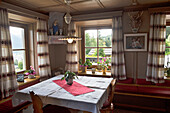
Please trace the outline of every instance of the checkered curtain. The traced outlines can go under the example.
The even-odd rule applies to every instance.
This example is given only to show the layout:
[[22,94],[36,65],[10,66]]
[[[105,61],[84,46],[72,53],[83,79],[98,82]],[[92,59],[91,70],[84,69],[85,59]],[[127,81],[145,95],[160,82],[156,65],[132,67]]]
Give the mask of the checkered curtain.
[[113,29],[112,36],[112,58],[111,73],[114,79],[115,78],[121,80],[127,79],[126,78],[125,62],[124,54],[123,45],[122,29],[122,17],[114,17],[113,20],[113,24],[112,28],[113,26],[112,31]]
[[47,78],[51,77],[51,71],[50,67],[49,54],[48,43],[47,30],[47,26],[46,21],[42,20],[38,20],[37,25],[37,48],[38,60],[39,74],[41,78],[41,80],[47,79]]
[[156,13],[158,14],[151,14],[150,19],[150,29],[149,44],[148,61],[147,71],[146,78],[147,81],[151,81],[155,83],[160,83],[164,82],[164,64],[165,50],[165,46],[166,24],[166,14],[158,13],[160,14]]
[[66,68],[65,66],[66,71],[69,70],[72,72],[77,73],[78,73],[78,58],[77,49],[77,45],[76,41],[72,41],[74,42],[70,44],[68,42],[67,46],[66,61]]
[[11,39],[9,29],[9,25],[8,14],[6,9],[0,9],[0,99],[2,99],[14,94],[15,92],[18,88],[16,78],[14,65],[13,58],[11,42]]
[[[78,41],[74,41],[71,43],[67,43],[67,47],[66,58],[66,64],[65,68],[66,72],[68,70],[70,70],[71,72],[78,73],[78,43],[77,45]],[[75,23],[73,21],[69,24],[68,29],[68,34],[71,36],[75,36],[76,35],[75,32],[71,32],[74,31],[76,28]]]

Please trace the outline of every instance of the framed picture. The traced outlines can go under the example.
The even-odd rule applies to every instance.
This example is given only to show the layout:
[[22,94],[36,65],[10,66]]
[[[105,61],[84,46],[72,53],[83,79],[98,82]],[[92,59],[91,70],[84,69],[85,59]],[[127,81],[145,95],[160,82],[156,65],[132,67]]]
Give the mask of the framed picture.
[[127,51],[147,51],[147,33],[139,33],[135,34],[124,34],[124,50]]

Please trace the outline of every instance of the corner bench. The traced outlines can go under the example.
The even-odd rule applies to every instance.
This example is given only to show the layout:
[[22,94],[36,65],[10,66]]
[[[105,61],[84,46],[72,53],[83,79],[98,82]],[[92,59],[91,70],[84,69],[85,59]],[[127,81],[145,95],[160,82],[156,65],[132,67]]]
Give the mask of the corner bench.
[[[13,96],[10,96],[5,99],[1,100],[0,101],[0,113],[12,113],[19,112],[21,110],[26,109],[30,104],[31,106],[32,102],[26,101],[25,101],[21,103],[17,106],[14,106],[13,108],[12,103],[12,99],[11,97]],[[19,87],[19,90],[21,90],[27,87],[31,86],[40,82],[40,76],[36,76],[36,78],[32,79],[27,79],[29,78],[24,79],[24,82],[17,82]]]
[[141,108],[159,111],[170,112],[170,107],[169,109],[170,103],[170,82],[169,80],[165,80],[165,83],[162,83],[154,84],[151,82],[147,81],[144,79],[136,79],[136,83],[133,83],[133,78],[127,78],[129,79],[118,81],[117,85],[116,83],[115,94],[115,105],[122,106],[132,107]]

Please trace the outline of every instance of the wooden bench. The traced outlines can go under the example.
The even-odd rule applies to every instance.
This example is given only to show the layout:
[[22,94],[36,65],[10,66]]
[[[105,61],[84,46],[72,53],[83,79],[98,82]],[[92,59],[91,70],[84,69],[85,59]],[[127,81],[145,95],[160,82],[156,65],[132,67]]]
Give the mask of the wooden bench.
[[125,81],[118,81],[117,85],[116,83],[115,96],[115,105],[120,106],[131,107],[145,109],[160,111],[170,111],[169,104],[170,106],[170,81],[168,80],[164,81],[166,82],[162,84],[154,84],[143,79],[138,79],[137,78],[136,83],[137,84],[133,83],[133,79],[130,78]]
[[[32,105],[32,102],[26,101],[25,101],[21,103],[17,106],[13,107],[12,104],[12,98],[10,97],[7,98],[0,101],[0,113],[14,113],[24,110],[22,109],[26,109],[31,103]],[[23,89],[32,85],[39,83],[40,79],[40,76],[36,76],[36,78],[32,79],[27,79],[29,78],[24,79],[24,82],[17,82],[19,87],[19,90]]]

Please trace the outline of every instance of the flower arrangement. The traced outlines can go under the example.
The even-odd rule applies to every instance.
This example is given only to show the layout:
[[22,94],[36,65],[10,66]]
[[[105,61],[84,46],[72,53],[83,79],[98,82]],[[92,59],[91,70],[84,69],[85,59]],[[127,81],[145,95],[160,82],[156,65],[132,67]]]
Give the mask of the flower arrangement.
[[35,75],[36,74],[35,69],[31,66],[30,65],[30,70],[25,71],[25,73],[23,74],[28,75]]
[[110,58],[106,57],[103,57],[102,60],[99,60],[101,61],[96,63],[100,66],[101,66],[102,69],[108,68],[110,62]]
[[61,80],[66,80],[66,81],[68,85],[72,85],[73,83],[73,79],[75,79],[75,77],[78,79],[77,75],[75,73],[68,70],[68,71],[65,72],[64,77],[61,78]]
[[64,77],[61,78],[61,80],[68,79],[68,78],[73,79],[75,79],[75,77],[78,79],[77,75],[75,73],[68,70],[68,71],[65,72]]
[[82,59],[79,60],[80,67],[88,67],[92,66],[92,64],[88,58],[84,64],[82,63]]

